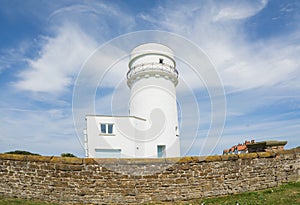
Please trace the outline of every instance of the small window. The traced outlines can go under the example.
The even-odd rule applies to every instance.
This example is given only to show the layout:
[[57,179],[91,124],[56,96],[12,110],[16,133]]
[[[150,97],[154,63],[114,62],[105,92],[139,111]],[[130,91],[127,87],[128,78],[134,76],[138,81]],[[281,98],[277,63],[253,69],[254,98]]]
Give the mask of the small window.
[[179,137],[179,133],[178,126],[175,126],[175,132],[177,137]]
[[101,129],[101,133],[106,133],[106,124],[101,124],[100,127]]
[[108,124],[108,133],[111,134],[113,133],[113,124]]
[[164,145],[157,145],[157,156],[158,158],[162,158],[166,157],[166,146]]
[[163,59],[161,57],[159,60],[160,65],[161,64],[163,64]]
[[121,156],[121,149],[97,149],[96,147],[95,152],[95,157],[98,158],[120,158]]
[[113,134],[113,124],[101,123],[100,126],[100,130],[101,134]]

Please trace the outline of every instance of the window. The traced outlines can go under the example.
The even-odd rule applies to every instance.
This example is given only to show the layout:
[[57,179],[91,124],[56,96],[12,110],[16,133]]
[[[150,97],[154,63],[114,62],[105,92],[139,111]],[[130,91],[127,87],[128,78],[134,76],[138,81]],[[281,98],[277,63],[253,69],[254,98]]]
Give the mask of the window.
[[96,147],[95,152],[95,158],[120,158],[121,156],[121,149],[97,149]]
[[108,124],[108,133],[111,134],[113,133],[113,124]]
[[159,61],[160,64],[163,64],[163,59],[160,58]]
[[157,157],[160,158],[166,157],[166,146],[164,145],[157,145]]
[[178,126],[175,126],[175,132],[177,137],[179,137],[179,133]]
[[106,124],[101,124],[100,127],[101,129],[101,133],[106,133]]
[[103,134],[113,134],[113,124],[111,124],[101,123],[100,126],[100,132]]

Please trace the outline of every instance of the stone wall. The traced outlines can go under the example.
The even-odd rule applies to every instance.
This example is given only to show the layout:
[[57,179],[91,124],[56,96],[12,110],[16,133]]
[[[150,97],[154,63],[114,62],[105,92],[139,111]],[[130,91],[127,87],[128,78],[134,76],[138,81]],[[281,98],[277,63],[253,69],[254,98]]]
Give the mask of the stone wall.
[[142,203],[164,203],[168,201],[184,201],[199,198],[232,194],[274,187],[280,184],[299,180],[300,174],[300,149],[294,149],[275,153],[256,153],[236,155],[155,159],[91,159],[31,156],[0,154],[0,195],[4,196],[35,199],[60,203],[100,204],[107,203],[119,204]]

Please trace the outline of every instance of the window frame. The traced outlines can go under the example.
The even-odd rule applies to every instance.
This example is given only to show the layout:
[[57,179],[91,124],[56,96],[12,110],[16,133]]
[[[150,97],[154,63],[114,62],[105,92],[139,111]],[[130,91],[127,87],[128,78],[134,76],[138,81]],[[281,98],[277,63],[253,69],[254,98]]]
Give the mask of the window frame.
[[114,130],[114,124],[112,123],[100,123],[102,122],[98,123],[101,125],[99,125],[100,129],[100,135],[115,135]]

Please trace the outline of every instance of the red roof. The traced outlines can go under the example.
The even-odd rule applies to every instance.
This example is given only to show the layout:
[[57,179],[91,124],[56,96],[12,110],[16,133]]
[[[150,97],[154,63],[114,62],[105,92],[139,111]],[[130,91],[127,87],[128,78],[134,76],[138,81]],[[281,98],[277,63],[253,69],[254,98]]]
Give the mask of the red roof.
[[243,151],[247,149],[247,146],[245,145],[238,145],[237,148],[238,151]]
[[248,149],[246,145],[251,144],[252,144],[256,141],[252,140],[250,141],[244,140],[246,141],[242,144],[240,143],[237,145],[235,145],[230,148],[223,151],[224,153],[228,153],[232,152],[231,153],[235,152],[235,150],[240,151],[247,151],[247,149]]

